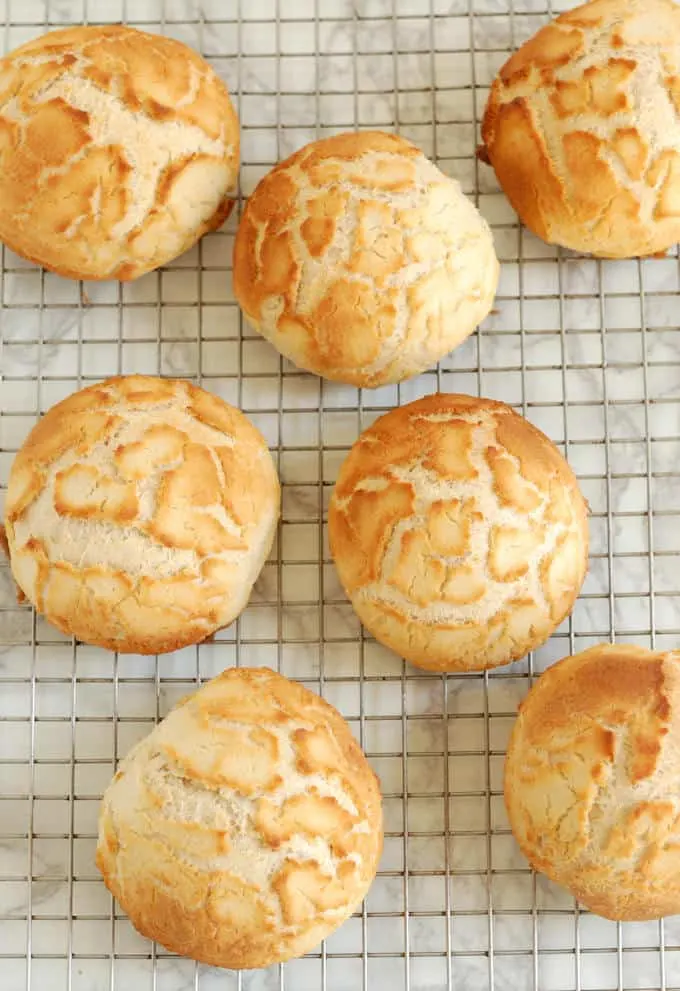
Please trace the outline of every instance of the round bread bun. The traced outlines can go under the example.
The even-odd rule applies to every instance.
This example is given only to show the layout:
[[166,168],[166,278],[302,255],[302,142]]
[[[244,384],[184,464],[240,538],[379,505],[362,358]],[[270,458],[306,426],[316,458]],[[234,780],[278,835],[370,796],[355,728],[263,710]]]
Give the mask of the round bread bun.
[[305,688],[268,669],[228,669],[178,706],[129,753],[103,796],[96,861],[108,887],[139,932],[175,952],[212,965],[237,969],[260,968],[306,954],[348,918],[362,901],[375,875],[382,848],[382,811],[378,781],[344,719],[334,708]]
[[240,411],[187,382],[138,376],[111,379],[78,392],[51,408],[30,433],[11,468],[6,501],[6,530],[13,576],[22,592],[45,618],[69,636],[113,650],[147,654],[170,651],[201,640],[230,623],[241,612],[272,545],[279,513],[279,485],[274,464],[262,436]]
[[491,232],[471,201],[461,191],[458,182],[446,176],[411,143],[398,136],[380,132],[343,133],[310,144],[281,163],[261,180],[247,203],[236,237],[234,253],[234,292],[250,324],[296,365],[326,378],[360,386],[374,387],[403,380],[429,368],[469,336],[491,310],[499,273]]
[[360,436],[341,467],[329,508],[329,540],[340,580],[361,621],[375,638],[421,668],[440,671],[479,670],[516,661],[544,642],[571,611],[586,573],[588,550],[587,507],[571,469],[552,442],[535,427],[503,403],[461,395],[434,394],[394,410],[381,417]]
[[645,921],[680,912],[680,652],[656,653],[637,646],[602,644],[558,662],[538,679],[523,702],[512,733],[505,766],[505,802],[516,841],[534,868],[570,890],[576,899],[592,911],[611,920]]
[[50,32],[16,49],[0,62],[0,239],[18,254],[64,276],[81,279],[133,279],[171,260],[192,246],[203,234],[220,226],[231,212],[239,158],[238,120],[225,85],[204,59],[180,42],[118,25],[73,27]]
[[595,0],[559,16],[530,39],[506,62],[493,84],[483,122],[481,156],[492,164],[503,189],[524,224],[543,240],[600,257],[623,258],[662,253],[680,239],[680,7],[672,0]]

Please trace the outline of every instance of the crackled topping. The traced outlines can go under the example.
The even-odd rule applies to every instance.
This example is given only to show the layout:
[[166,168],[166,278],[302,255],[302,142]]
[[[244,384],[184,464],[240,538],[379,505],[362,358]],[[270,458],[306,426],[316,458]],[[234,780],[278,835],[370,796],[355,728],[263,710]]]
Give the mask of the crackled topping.
[[230,213],[239,155],[238,122],[226,88],[214,71],[198,54],[175,40],[119,26],[91,27],[56,30],[19,48],[0,62],[0,236],[16,251],[63,274],[84,278],[133,278],[168,261],[192,245],[204,233],[220,225]]
[[677,784],[677,721],[675,710],[680,672],[680,653],[657,654],[635,646],[601,645],[563,660],[543,674],[522,704],[509,747],[506,768],[506,801],[514,834],[532,864],[569,889],[590,908],[612,919],[645,919],[676,913],[680,907],[680,887],[675,880],[680,874],[680,795]]
[[680,238],[680,10],[673,0],[597,0],[561,15],[522,46],[501,69],[492,89],[482,129],[487,154],[503,187],[524,222],[542,238],[579,250],[605,256],[621,257],[652,254],[666,249]]
[[259,184],[246,206],[236,239],[234,261],[234,291],[250,322],[285,355],[302,367],[329,378],[370,386],[401,380],[430,366],[467,337],[490,310],[499,274],[490,230],[455,182],[439,171],[416,147],[399,137],[379,132],[340,135],[310,144],[274,168]]
[[[322,700],[300,686],[268,670],[232,669],[210,682],[171,713],[125,760],[103,799],[98,861],[107,883],[135,924],[143,931],[177,950],[178,930],[165,932],[158,912],[159,896],[170,894],[179,912],[192,919],[189,955],[225,966],[260,966],[304,952],[340,924],[361,900],[376,870],[382,842],[380,796],[377,781],[343,718]],[[243,953],[260,954],[257,960],[241,958]]]
[[184,382],[134,376],[110,380],[81,391],[51,409],[36,426],[15,459],[10,476],[6,507],[6,521],[13,573],[24,594],[59,628],[84,640],[121,650],[162,651],[201,639],[234,618],[242,608],[271,545],[278,512],[278,480],[263,438],[242,414],[206,392]]
[[360,617],[374,635],[420,666],[438,668],[477,668],[502,663],[523,655],[546,638],[572,607],[585,574],[587,554],[586,507],[570,469],[551,441],[504,404],[453,395],[434,395],[388,413],[361,435],[341,468],[329,510],[329,537],[340,578]]

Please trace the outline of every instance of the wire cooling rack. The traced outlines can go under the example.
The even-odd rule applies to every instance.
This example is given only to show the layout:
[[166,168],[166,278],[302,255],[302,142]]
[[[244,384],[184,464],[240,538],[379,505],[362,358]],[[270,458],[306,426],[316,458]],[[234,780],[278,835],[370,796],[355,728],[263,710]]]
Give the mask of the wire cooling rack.
[[[279,159],[316,136],[357,126],[400,130],[463,184],[492,225],[503,267],[496,310],[478,334],[430,373],[401,386],[361,392],[299,373],[243,325],[231,291],[229,266],[236,219],[172,265],[128,286],[60,281],[4,251],[0,319],[0,482],[5,483],[13,455],[39,413],[83,384],[116,373],[141,372],[192,377],[250,414],[277,453],[284,487],[281,535],[246,613],[214,642],[155,659],[114,655],[66,640],[17,601],[7,567],[0,567],[0,982],[1,991],[359,991],[551,991],[680,988],[680,921],[618,926],[580,911],[569,896],[530,872],[510,836],[502,802],[502,761],[513,716],[534,675],[563,654],[609,638],[675,648],[680,630],[680,359],[678,258],[605,264],[560,253],[521,231],[490,170],[475,161],[476,131],[490,81],[509,51],[570,2],[479,0],[147,0],[0,0],[0,37],[7,49],[62,23],[125,21],[177,37],[205,54],[229,83],[242,115],[242,195]],[[272,666],[318,690],[348,717],[382,781],[387,832],[380,872],[361,910],[314,954],[280,968],[240,975],[179,960],[139,937],[113,905],[93,867],[98,799],[120,757],[196,682],[236,663]],[[591,506],[592,552],[588,580],[570,622],[528,660],[486,675],[426,677],[365,637],[340,590],[327,550],[324,522],[327,499],[340,462],[362,427],[390,407],[436,389],[461,391],[506,400],[545,431],[565,450]]]

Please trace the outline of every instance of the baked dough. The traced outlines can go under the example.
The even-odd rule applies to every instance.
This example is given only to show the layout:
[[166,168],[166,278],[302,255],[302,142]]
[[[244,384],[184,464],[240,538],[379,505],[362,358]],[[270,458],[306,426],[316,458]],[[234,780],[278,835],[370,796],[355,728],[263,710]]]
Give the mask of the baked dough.
[[234,253],[234,292],[249,322],[285,356],[300,367],[324,377],[360,386],[374,387],[408,378],[428,369],[469,336],[490,311],[500,271],[489,228],[456,181],[446,176],[413,145],[401,137],[381,132],[342,133],[310,144],[274,168],[258,185],[247,204],[237,234]]
[[539,678],[522,704],[510,739],[505,768],[505,799],[513,833],[532,866],[566,888],[591,911],[613,920],[634,921],[650,920],[680,912],[680,653],[654,653],[638,646],[603,644],[558,662]]
[[192,246],[203,234],[220,226],[231,212],[239,158],[239,124],[226,87],[202,57],[178,41],[116,25],[72,27],[51,32],[18,48],[0,62],[0,237],[13,251],[64,276],[82,279],[133,279],[164,264]]
[[680,239],[680,7],[672,0],[596,0],[567,12],[539,31],[503,66],[492,87],[483,122],[484,157],[494,166],[499,182],[522,221],[543,240],[600,257],[624,258],[662,253]]
[[305,688],[267,669],[231,669],[209,682],[176,709],[128,754],[106,792],[101,806],[97,863],[107,885],[136,928],[144,935],[181,954],[219,967],[260,968],[307,953],[357,909],[375,875],[382,847],[382,814],[379,784],[345,721],[335,709]]
[[170,651],[201,640],[232,621],[242,611],[273,542],[279,511],[279,485],[274,464],[262,436],[241,412],[199,388],[179,380],[129,376],[87,387],[51,408],[31,432],[11,467],[6,503],[6,529],[13,575],[20,589],[41,614],[66,634],[112,650],[149,654]]
[[329,544],[343,586],[363,624],[374,637],[419,667],[440,671],[481,670],[519,659],[546,640],[572,609],[586,573],[588,550],[587,508],[571,469],[551,441],[504,403],[467,396],[438,394],[429,396],[383,415],[358,438],[340,470],[329,508]]

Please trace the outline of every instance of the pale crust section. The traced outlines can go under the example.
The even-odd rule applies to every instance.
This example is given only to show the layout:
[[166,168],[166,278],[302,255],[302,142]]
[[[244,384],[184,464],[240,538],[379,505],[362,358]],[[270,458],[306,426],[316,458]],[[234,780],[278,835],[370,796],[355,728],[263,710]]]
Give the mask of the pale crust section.
[[585,907],[612,920],[645,921],[680,912],[680,795],[677,758],[680,729],[680,652],[656,653],[632,645],[601,645],[563,660],[542,675],[520,707],[508,749],[505,770],[505,800],[514,836],[534,867],[568,889]]
[[661,253],[680,240],[680,8],[674,0],[595,0],[563,14],[526,42],[501,70],[492,87],[482,127],[484,146],[481,155],[493,165],[501,185],[525,225],[546,241],[602,257],[635,257]]
[[279,510],[279,482],[263,437],[241,412],[186,382],[134,376],[107,381],[82,390],[52,408],[31,432],[11,467],[6,506],[6,529],[14,577],[25,596],[60,630],[83,641],[123,652],[153,653],[169,651],[200,640],[231,622],[245,605],[273,541]]
[[220,226],[231,212],[239,159],[239,124],[225,85],[201,56],[177,41],[121,26],[85,26],[53,31],[15,50],[0,62],[0,237],[12,250],[63,275],[83,279],[133,279],[169,261],[192,246],[203,234]]
[[[208,683],[183,703],[130,752],[104,795],[100,815],[97,863],[107,885],[139,932],[174,951],[218,967],[257,968],[305,954],[334,930],[359,906],[376,872],[382,848],[382,807],[378,782],[342,716],[319,697],[267,669],[232,669]],[[311,738],[320,760],[309,761],[306,746]]]
[[491,309],[499,272],[490,229],[455,181],[442,174],[415,146],[397,136],[379,132],[344,133],[310,144],[277,166],[259,183],[247,204],[237,234],[234,255],[234,292],[250,323],[284,355],[300,367],[330,379],[372,387],[409,378],[431,366],[470,335]]
[[588,550],[587,507],[568,464],[548,438],[503,403],[459,395],[432,395],[385,414],[358,438],[341,468],[329,508],[329,542],[341,581],[363,624],[379,640],[419,667],[437,670],[479,670],[519,659],[546,640],[572,609],[586,573]]

